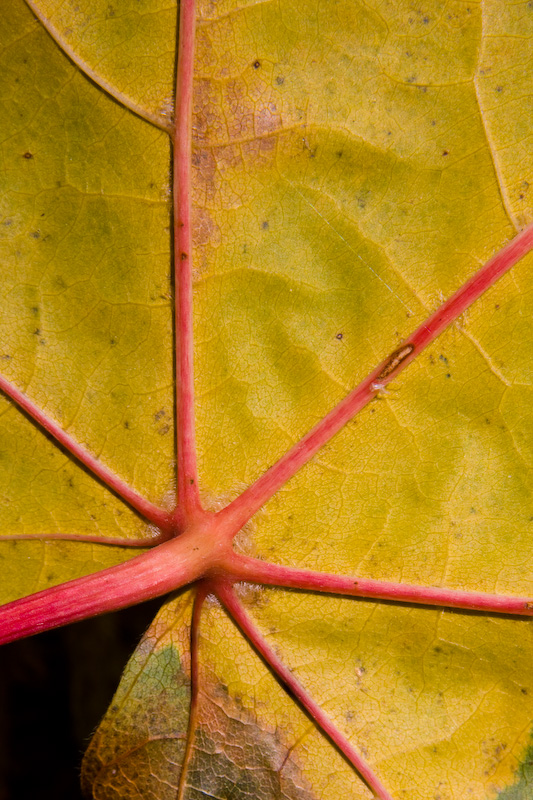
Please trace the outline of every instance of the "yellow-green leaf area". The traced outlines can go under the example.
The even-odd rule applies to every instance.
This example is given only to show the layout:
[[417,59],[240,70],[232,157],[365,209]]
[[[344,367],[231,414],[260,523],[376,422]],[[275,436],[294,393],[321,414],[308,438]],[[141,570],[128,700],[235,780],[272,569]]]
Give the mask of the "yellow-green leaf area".
[[350,600],[302,597],[269,591],[261,606],[253,608],[253,615],[269,642],[313,697],[317,699],[341,732],[363,751],[394,797],[432,798],[437,786],[450,797],[490,798],[511,782],[523,754],[531,719],[531,685],[529,667],[531,635],[527,624],[503,620],[373,604]]
[[29,5],[55,40],[79,68],[121,104],[163,128],[170,127],[173,114],[173,93],[175,46],[177,27],[177,10],[175,4],[166,0],[142,0],[132,4],[123,0],[91,0],[87,2],[48,0],[29,0]]
[[[159,345],[171,339],[171,313],[169,305],[169,222],[168,189],[169,150],[167,136],[112,101],[71,63],[23,3],[13,3],[2,27],[1,76],[4,137],[0,148],[2,257],[0,284],[3,312],[0,322],[0,355],[3,374],[84,447],[151,501],[160,503],[173,484],[172,353]],[[0,405],[2,500],[0,514],[3,534],[85,534],[125,538],[147,534],[144,523],[118,499],[56,447],[5,398]],[[86,545],[0,542],[9,564],[7,580],[2,582],[2,601],[128,558],[127,551]]]
[[533,158],[530,145],[533,133],[533,102],[528,78],[530,73],[530,41],[533,34],[533,9],[528,2],[514,3],[489,2],[484,4],[484,32],[480,54],[480,61],[476,86],[489,142],[494,155],[495,164],[502,178],[502,193],[504,202],[510,214],[522,225],[530,220],[532,209],[532,197],[530,189],[530,178],[533,167]]

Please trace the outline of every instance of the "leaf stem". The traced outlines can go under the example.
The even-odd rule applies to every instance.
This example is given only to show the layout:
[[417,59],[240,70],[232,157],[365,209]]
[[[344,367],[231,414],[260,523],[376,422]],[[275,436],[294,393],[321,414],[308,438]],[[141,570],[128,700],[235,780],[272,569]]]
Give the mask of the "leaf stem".
[[518,597],[398,583],[379,580],[349,577],[284,566],[263,561],[235,553],[230,566],[238,580],[290,589],[294,589],[349,596],[461,609],[482,611],[490,613],[533,616],[533,598]]
[[211,566],[209,554],[198,545],[198,537],[185,532],[182,536],[170,540],[123,563],[33,594],[0,607],[0,644],[12,641],[99,614],[124,608],[174,591],[198,579]]
[[261,635],[237,598],[233,589],[229,584],[221,582],[216,586],[216,594],[242,632],[271,669],[281,683],[300,704],[314,721],[319,729],[328,737],[360,775],[379,800],[394,800],[369,766],[347,739],[296,679],[291,671],[287,668]]
[[36,422],[61,446],[68,451],[109,489],[121,498],[144,518],[165,532],[170,533],[171,516],[167,511],[153,504],[140,495],[114,473],[93,456],[41,410],[21,391],[4,377],[0,375],[0,388],[13,402]]
[[507,271],[533,248],[533,224],[530,224],[505,246],[407,338],[402,345],[377,366],[367,377],[253,484],[217,515],[227,523],[228,536],[234,536],[233,531],[239,530],[275,493],[364,407],[375,398],[377,392],[401,373],[410,363],[475,301]]
[[177,497],[176,518],[183,521],[195,515],[201,507],[198,491],[195,440],[193,351],[192,270],[191,193],[192,111],[195,23],[195,0],[181,0],[180,7],[178,62],[176,84],[176,103],[174,145],[173,197],[174,201],[174,270],[176,365]]

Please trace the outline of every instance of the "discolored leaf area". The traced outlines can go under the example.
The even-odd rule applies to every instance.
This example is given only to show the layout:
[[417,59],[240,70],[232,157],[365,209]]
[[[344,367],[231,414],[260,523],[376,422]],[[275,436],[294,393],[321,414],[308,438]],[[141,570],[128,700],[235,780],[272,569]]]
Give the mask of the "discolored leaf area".
[[[198,479],[203,508],[214,512],[236,499],[416,329],[440,304],[532,219],[533,135],[531,84],[533,8],[529,2],[358,2],[354,0],[197,0],[192,127],[193,318]],[[252,627],[243,635],[221,589],[218,600],[201,584],[168,599],[126,668],[120,687],[84,758],[83,783],[87,797],[152,799],[367,800],[375,796],[414,800],[530,798],[533,636],[526,618],[238,583],[234,592]],[[100,461],[151,503],[170,509],[176,482],[173,311],[171,164],[177,9],[158,0],[73,2],[4,1],[1,53],[2,119],[1,169],[0,372]],[[247,523],[233,545],[238,553],[278,565],[374,580],[521,597],[533,595],[532,255],[496,282],[308,462]],[[135,543],[153,535],[153,527],[5,397],[0,403],[1,534],[2,603],[132,558],[129,547],[97,542],[99,537]],[[289,691],[270,651],[335,727],[339,740]],[[349,741],[391,794],[379,794],[363,780],[338,742]],[[53,540],[53,534],[81,535],[92,541]],[[197,697],[191,690],[191,671],[197,669]]]

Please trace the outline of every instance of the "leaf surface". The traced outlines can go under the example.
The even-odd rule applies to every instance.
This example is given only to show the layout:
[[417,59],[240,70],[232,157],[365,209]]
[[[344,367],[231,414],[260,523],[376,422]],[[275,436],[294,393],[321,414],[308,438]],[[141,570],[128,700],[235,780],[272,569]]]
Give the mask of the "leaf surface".
[[[2,373],[27,392],[31,399],[101,459],[148,496],[158,498],[172,488],[172,359],[158,343],[172,335],[168,294],[168,137],[115,104],[73,66],[23,4],[14,4],[6,18],[2,73],[3,89],[13,115],[5,119],[2,152],[3,175],[2,248]],[[7,401],[2,398],[2,528],[6,533],[47,534],[62,532],[125,537],[139,535],[139,520],[117,499],[69,459]],[[108,565],[128,556],[128,551],[96,548],[90,544],[21,542],[1,543],[8,571],[1,587],[2,601]]]
[[[198,3],[193,118],[194,339],[197,453],[203,506],[217,510],[254,482],[531,218],[532,128],[529,92],[533,11],[527,3],[359,4],[352,0],[242,3]],[[173,84],[175,11],[159,4],[35,4],[37,23],[23,4],[12,3],[3,43],[2,83],[12,110],[3,139],[2,372],[98,458],[150,501],[165,504],[175,482],[170,236],[168,112]],[[242,531],[237,548],[264,561],[363,578],[522,596],[532,595],[532,257],[526,257],[489,290],[281,489]],[[237,592],[259,633],[337,728],[366,758],[395,799],[529,797],[526,760],[533,711],[532,638],[529,620],[244,586]],[[292,701],[215,600],[205,601],[199,626],[199,692],[188,753],[191,597],[185,594],[166,604],[130,662],[118,693],[85,758],[85,786],[96,798],[149,797],[370,798],[372,793],[307,715]],[[146,535],[146,525],[6,400],[2,402],[2,530],[13,535],[64,532],[132,538]],[[1,600],[11,599],[129,558],[130,551],[94,542],[0,541],[6,568]]]

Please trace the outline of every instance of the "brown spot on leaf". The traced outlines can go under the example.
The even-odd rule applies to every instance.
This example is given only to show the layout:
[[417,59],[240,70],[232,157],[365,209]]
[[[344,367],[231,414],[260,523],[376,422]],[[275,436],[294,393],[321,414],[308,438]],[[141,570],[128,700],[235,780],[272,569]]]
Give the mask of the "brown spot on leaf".
[[212,216],[206,208],[195,206],[192,210],[192,225],[194,232],[194,242],[196,247],[203,247],[209,244],[216,247],[221,243],[222,239],[219,227],[214,221]]

